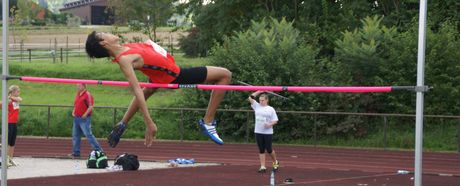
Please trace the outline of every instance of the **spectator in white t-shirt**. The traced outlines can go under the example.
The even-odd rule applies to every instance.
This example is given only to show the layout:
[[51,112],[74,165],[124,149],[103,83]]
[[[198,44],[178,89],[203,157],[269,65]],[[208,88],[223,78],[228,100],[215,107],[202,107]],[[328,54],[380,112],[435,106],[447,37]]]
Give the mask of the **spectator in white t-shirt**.
[[[272,148],[273,128],[278,122],[278,118],[276,112],[274,108],[268,105],[269,100],[268,95],[264,94],[262,95],[263,91],[258,91],[253,93],[249,96],[248,100],[251,104],[252,109],[255,111],[255,129],[254,131],[256,140],[259,150],[260,168],[258,172],[262,173],[266,172],[265,161],[265,151],[269,154],[272,159],[273,165],[273,170],[277,171],[279,167],[279,163],[276,157],[276,153]],[[259,102],[255,101],[257,96],[259,96]]]

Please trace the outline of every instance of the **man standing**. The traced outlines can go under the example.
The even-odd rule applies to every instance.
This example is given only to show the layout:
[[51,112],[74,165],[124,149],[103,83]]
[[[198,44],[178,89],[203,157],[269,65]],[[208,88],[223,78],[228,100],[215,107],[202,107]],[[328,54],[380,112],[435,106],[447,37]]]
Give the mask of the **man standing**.
[[91,126],[91,116],[94,103],[94,100],[92,96],[87,90],[85,84],[76,84],[77,92],[74,103],[74,108],[72,112],[72,116],[74,117],[73,124],[72,136],[73,148],[72,154],[69,154],[69,157],[75,158],[80,157],[80,149],[81,137],[83,133],[88,140],[89,144],[91,145],[93,150],[102,151],[101,147],[92,133]]

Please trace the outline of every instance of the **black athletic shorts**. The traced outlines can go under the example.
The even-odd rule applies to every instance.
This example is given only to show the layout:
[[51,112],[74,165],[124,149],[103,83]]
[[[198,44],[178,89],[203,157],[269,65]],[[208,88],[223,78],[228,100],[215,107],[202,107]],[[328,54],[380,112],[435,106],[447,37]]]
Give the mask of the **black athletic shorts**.
[[9,123],[8,126],[8,145],[11,146],[15,146],[16,139],[17,135],[17,124],[15,124]]
[[203,67],[182,68],[181,69],[179,76],[171,83],[175,84],[197,84],[204,83],[207,77],[207,68],[203,66]]
[[259,149],[259,153],[261,154],[265,153],[266,150],[268,153],[272,153],[272,142],[273,134],[263,134],[255,133],[255,136],[257,144]]

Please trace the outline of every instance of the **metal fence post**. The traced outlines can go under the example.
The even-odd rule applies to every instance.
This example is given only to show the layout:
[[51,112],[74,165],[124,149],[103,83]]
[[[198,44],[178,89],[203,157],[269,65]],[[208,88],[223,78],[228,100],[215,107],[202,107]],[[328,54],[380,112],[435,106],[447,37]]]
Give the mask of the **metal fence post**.
[[66,64],[68,64],[68,60],[69,46],[69,38],[67,35],[66,40]]
[[387,150],[387,125],[388,119],[387,121],[387,116],[385,116],[383,117],[384,121],[384,136],[383,140],[384,146],[384,150]]
[[20,62],[23,62],[23,48],[24,42],[25,41],[21,40],[20,45]]
[[51,106],[48,106],[48,116],[47,120],[48,120],[46,132],[46,137],[48,140],[49,136],[50,122],[51,114]]
[[31,62],[31,49],[27,49],[29,54],[29,62]]
[[249,131],[250,119],[249,121],[250,116],[250,112],[248,110],[247,115],[247,119],[246,126],[245,131],[246,129],[245,133],[246,131],[245,138],[245,142],[248,143],[249,143]]
[[57,40],[58,39],[54,38],[54,48],[53,63],[57,62],[56,61],[56,57],[57,49]]
[[460,118],[459,120],[458,126],[458,130],[457,132],[458,134],[457,133],[458,143],[458,151],[460,154]]
[[114,107],[113,112],[113,124],[115,125],[117,121],[116,122],[117,108]]
[[317,145],[317,116],[315,113],[314,118],[314,147],[318,146]]
[[181,115],[180,120],[181,120],[180,125],[180,141],[182,142],[184,138],[184,116],[183,109],[181,109],[180,112]]

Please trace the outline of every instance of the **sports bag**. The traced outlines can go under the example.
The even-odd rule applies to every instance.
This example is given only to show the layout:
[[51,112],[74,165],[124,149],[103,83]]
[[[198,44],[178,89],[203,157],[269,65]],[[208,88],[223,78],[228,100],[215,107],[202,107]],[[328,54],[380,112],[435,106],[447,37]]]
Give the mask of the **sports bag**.
[[139,166],[138,156],[133,154],[124,153],[116,157],[114,164],[114,165],[118,165],[122,166],[123,170],[138,170]]
[[96,150],[92,150],[88,157],[87,164],[87,168],[91,168],[102,169],[108,167],[108,162],[107,157],[104,152],[103,152]]

